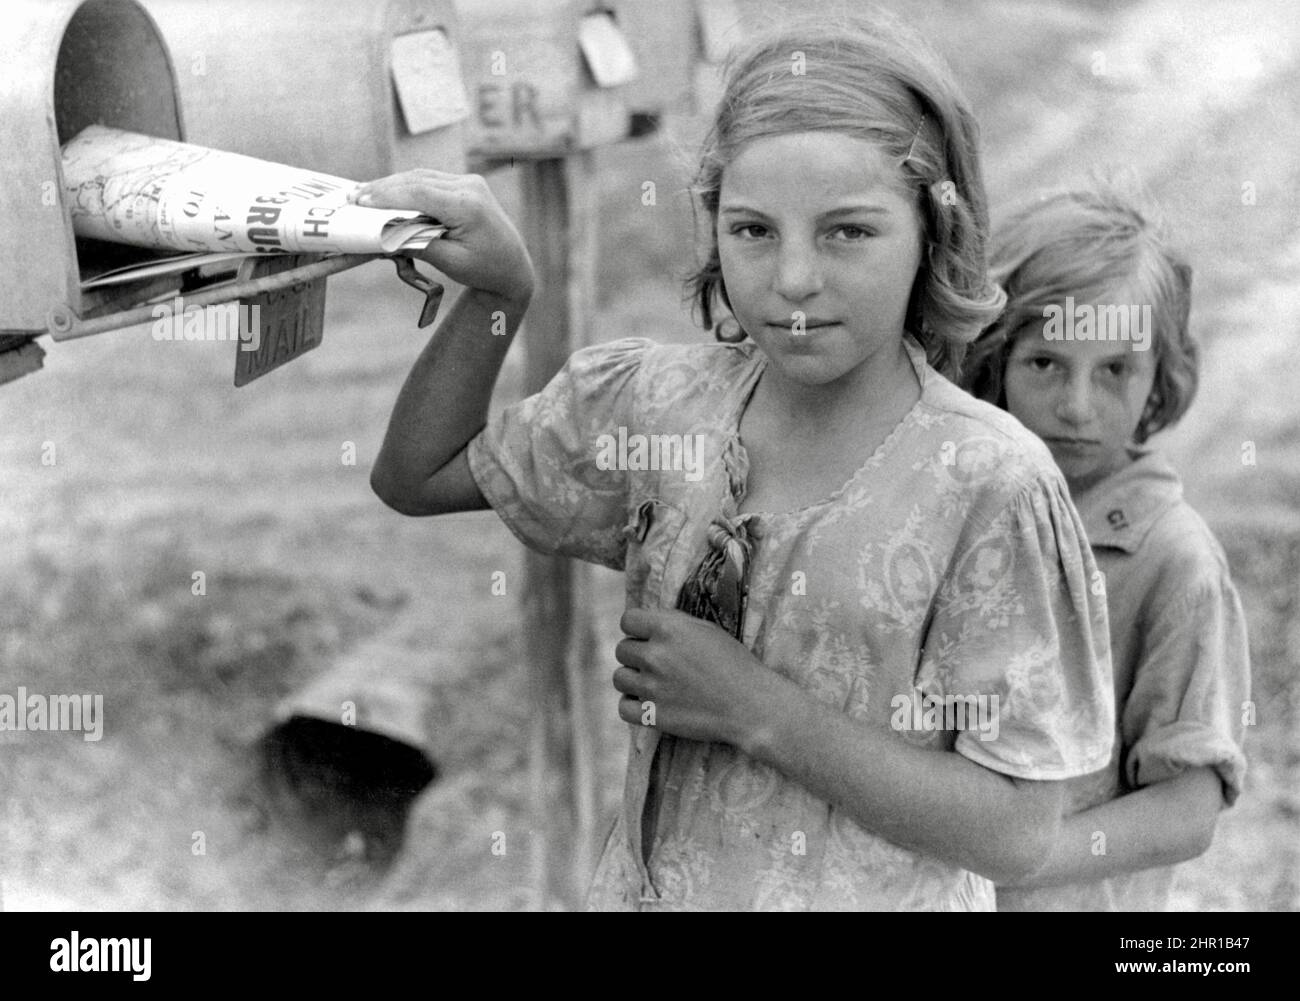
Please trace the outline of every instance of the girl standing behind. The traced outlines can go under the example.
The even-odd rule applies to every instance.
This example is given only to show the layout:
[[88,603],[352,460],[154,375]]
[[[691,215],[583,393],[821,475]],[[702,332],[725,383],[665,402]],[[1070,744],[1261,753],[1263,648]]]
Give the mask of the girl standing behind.
[[1166,460],[1144,444],[1150,435],[1176,422],[1189,407],[1197,385],[1197,350],[1188,330],[1191,271],[1173,250],[1152,212],[1111,182],[1042,199],[1012,217],[996,236],[992,270],[1009,295],[1006,311],[973,347],[964,381],[974,394],[1004,407],[1046,442],[1067,480],[1106,583],[1118,726],[1112,759],[1104,770],[1068,783],[1067,814],[1045,867],[1032,876],[999,884],[998,905],[1001,910],[1164,910],[1176,863],[1203,854],[1211,842],[1219,810],[1238,797],[1245,768],[1242,716],[1250,682],[1244,617],[1222,550],[1202,520],[1183,498],[1179,478]]
[[[734,58],[696,183],[710,228],[707,259],[692,284],[707,327],[725,305],[742,338],[685,347],[627,338],[577,351],[544,391],[489,417],[488,402],[509,338],[492,336],[497,312],[513,332],[531,289],[523,246],[480,184],[426,172],[373,183],[365,201],[426,211],[451,227],[426,257],[469,288],[414,368],[398,400],[371,482],[387,503],[413,515],[492,507],[524,544],[626,570],[627,600],[613,681],[630,739],[624,803],[593,878],[590,906],[623,909],[993,909],[993,882],[1037,868],[1060,820],[1060,780],[1094,771],[1109,759],[1114,722],[1103,602],[1088,590],[1095,568],[1063,480],[1043,445],[1006,414],[967,395],[948,380],[970,340],[1000,312],[1002,293],[988,281],[984,257],[986,217],[973,118],[947,72],[919,39],[887,20],[816,17],[756,39]],[[662,442],[691,447],[704,461],[674,465]]]

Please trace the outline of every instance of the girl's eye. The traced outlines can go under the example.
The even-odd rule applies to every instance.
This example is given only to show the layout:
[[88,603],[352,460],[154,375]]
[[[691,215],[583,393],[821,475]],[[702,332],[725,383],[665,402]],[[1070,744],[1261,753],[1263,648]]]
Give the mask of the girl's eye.
[[1026,360],[1026,364],[1035,372],[1048,372],[1055,364],[1053,359],[1043,356],[1032,356]]
[[768,231],[767,227],[761,224],[744,224],[732,228],[731,233],[744,239],[760,239],[767,235]]
[[850,242],[857,242],[871,237],[874,234],[869,230],[860,226],[851,224],[847,224],[837,228],[836,233],[841,234],[840,238]]
[[1125,373],[1127,368],[1124,362],[1116,361],[1108,364],[1106,368],[1108,374],[1115,378],[1121,378]]

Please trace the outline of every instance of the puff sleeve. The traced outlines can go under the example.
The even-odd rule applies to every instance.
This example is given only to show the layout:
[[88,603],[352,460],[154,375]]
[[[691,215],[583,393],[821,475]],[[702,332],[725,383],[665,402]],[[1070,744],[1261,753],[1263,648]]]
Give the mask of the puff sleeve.
[[1244,702],[1249,698],[1249,656],[1243,609],[1225,567],[1216,560],[1180,558],[1161,570],[1146,610],[1143,649],[1133,686],[1121,717],[1121,731],[1126,749],[1124,772],[1127,783],[1135,789],[1171,778],[1187,767],[1209,766],[1216,770],[1222,782],[1225,803],[1231,806],[1241,791],[1246,764],[1242,750]]
[[1042,473],[1014,491],[990,519],[972,519],[954,555],[950,571],[937,592],[918,675],[918,687],[935,698],[960,699],[982,696],[986,708],[978,725],[959,726],[953,749],[975,762],[1000,773],[1026,779],[1059,780],[1096,771],[1108,763],[1114,739],[1114,702],[1104,590],[1083,527],[1061,480]]
[[656,343],[646,338],[626,338],[577,350],[543,390],[491,414],[486,427],[467,444],[468,466],[483,496],[517,538],[528,547],[547,554],[560,554],[623,570],[626,553],[625,527],[629,476],[625,470],[601,468],[599,438],[632,423],[640,368],[645,355]]

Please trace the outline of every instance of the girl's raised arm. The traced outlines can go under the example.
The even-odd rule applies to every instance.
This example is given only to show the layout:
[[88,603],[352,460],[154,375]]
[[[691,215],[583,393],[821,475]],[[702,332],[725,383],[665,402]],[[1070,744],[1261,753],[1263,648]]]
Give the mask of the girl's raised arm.
[[416,362],[396,401],[385,438],[371,474],[371,487],[388,506],[408,515],[431,515],[488,507],[471,475],[463,449],[486,422],[491,395],[503,361],[530,300],[534,282],[532,264],[521,237],[480,176],[417,170],[381,179],[361,187],[354,198],[360,205],[421,210],[449,227],[444,237],[431,243],[421,256],[449,278],[466,287]]

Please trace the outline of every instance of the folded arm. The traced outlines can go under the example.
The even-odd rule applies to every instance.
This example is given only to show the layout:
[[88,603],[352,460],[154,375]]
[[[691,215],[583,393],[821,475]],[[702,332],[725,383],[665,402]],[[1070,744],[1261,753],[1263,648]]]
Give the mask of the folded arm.
[[1175,864],[1204,854],[1212,841],[1222,800],[1222,785],[1216,772],[1207,766],[1188,769],[1174,777],[1151,785],[1065,818],[1045,863],[1038,871],[1007,884],[1024,889],[1098,880],[1154,867]]

